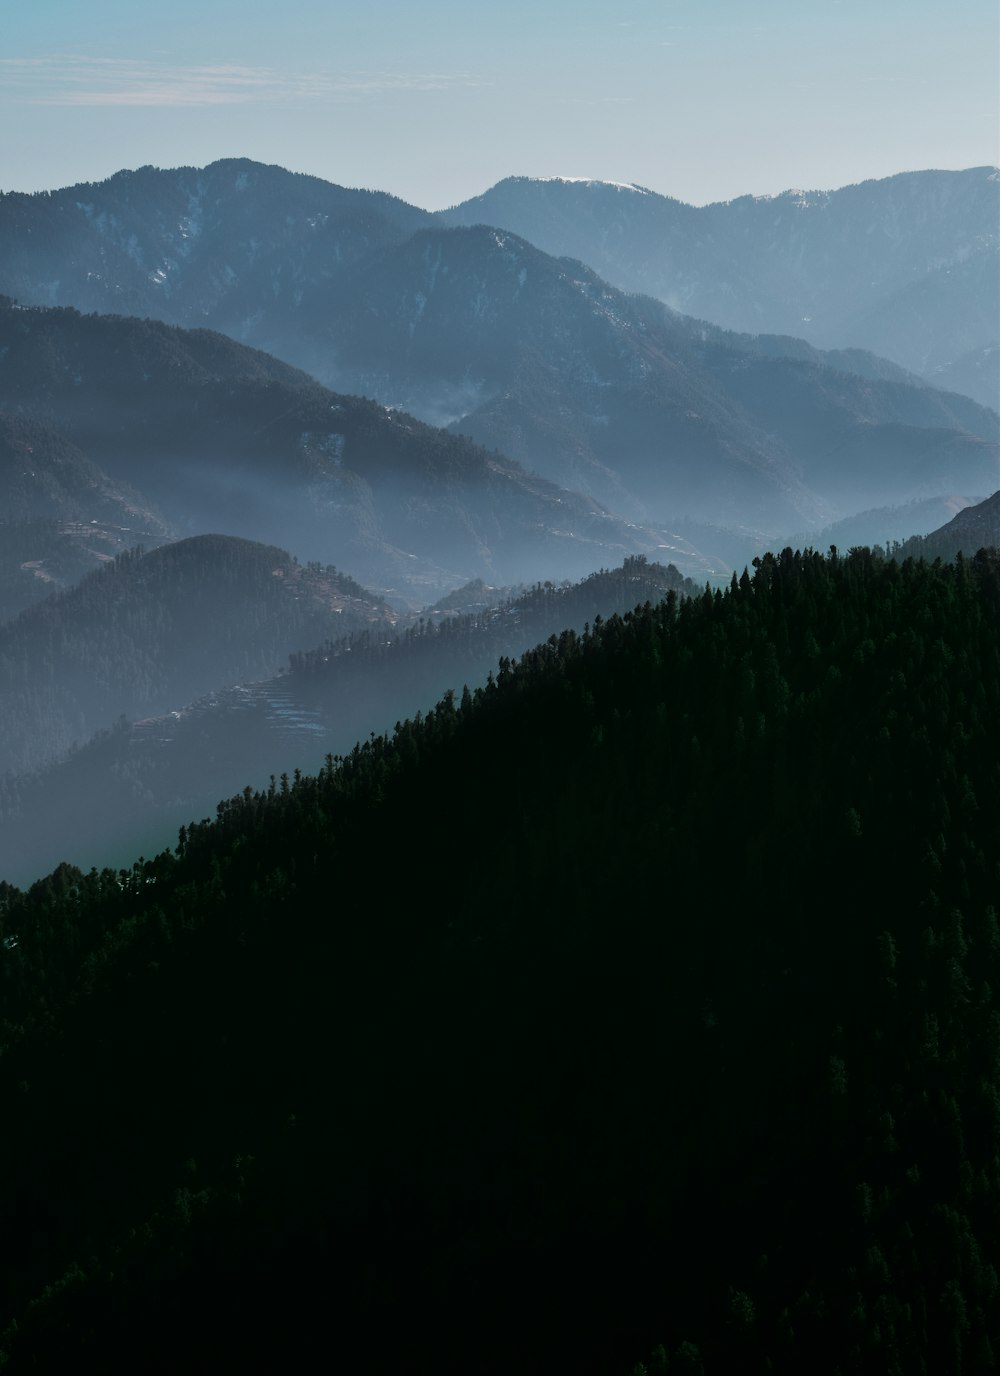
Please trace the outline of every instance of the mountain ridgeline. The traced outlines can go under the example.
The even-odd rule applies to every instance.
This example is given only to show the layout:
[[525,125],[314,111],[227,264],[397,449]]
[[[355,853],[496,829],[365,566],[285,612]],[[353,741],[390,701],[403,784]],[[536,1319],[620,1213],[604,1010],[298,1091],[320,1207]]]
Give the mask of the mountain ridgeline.
[[124,716],[133,719],[166,712],[216,688],[270,676],[284,665],[290,652],[329,636],[396,619],[391,608],[332,567],[300,566],[284,551],[231,537],[203,536],[168,545],[144,555],[137,548],[92,573],[75,587],[51,597],[0,628],[0,772],[22,773],[39,768]]
[[[997,264],[1000,241],[1000,174],[995,167],[914,172],[829,191],[788,191],[778,196],[746,196],[697,208],[637,186],[582,179],[512,177],[438,216],[449,225],[487,224],[515,232],[550,254],[583,260],[614,286],[658,297],[679,310],[734,330],[796,335],[824,348],[859,347],[887,357],[938,385],[955,387],[997,410],[1000,390],[995,360],[1000,304]],[[992,351],[993,367],[976,368],[975,360]]]
[[667,523],[679,516],[750,525],[776,533],[824,513],[845,514],[862,507],[964,488],[983,496],[993,485],[998,463],[996,414],[963,398],[920,386],[899,370],[859,353],[828,356],[793,338],[737,336],[672,312],[659,302],[612,289],[583,264],[551,258],[512,234],[482,228],[421,231],[386,255],[378,273],[358,284],[356,305],[338,316],[330,345],[343,387],[392,399],[438,423],[455,415],[451,428],[511,455],[528,467],[632,516]]
[[7,1372],[343,1371],[652,1376],[980,1376],[1000,1363],[1000,415],[996,412],[1000,174],[987,167],[692,208],[632,185],[515,177],[442,214],[240,159],[169,171],[148,167],[49,194],[0,196],[0,1100],[0,1366]]
[[0,290],[29,304],[76,306],[80,310],[154,316],[176,324],[209,326],[284,356],[286,346],[300,349],[380,258],[422,228],[480,225],[514,232],[548,254],[583,261],[615,287],[656,297],[674,308],[733,330],[799,336],[826,348],[865,347],[933,380],[955,374],[983,404],[998,407],[996,370],[976,371],[971,361],[997,343],[1000,182],[996,168],[908,173],[830,191],[795,191],[694,207],[635,185],[584,179],[511,177],[459,206],[431,215],[384,193],[353,190],[243,159],[224,159],[205,168],[125,170],[106,180],[37,195],[0,195]]
[[83,311],[144,316],[219,330],[261,344],[251,322],[264,318],[275,295],[274,282],[301,318],[292,333],[310,318],[311,302],[324,287],[347,280],[386,246],[403,240],[432,217],[390,195],[340,188],[322,180],[241,159],[226,159],[205,168],[123,170],[103,183],[80,185],[41,195],[0,194],[0,238],[4,267],[0,289],[29,304],[74,306]]
[[334,394],[297,369],[212,331],[182,329],[132,317],[83,316],[72,309],[20,308],[0,302],[0,404],[19,424],[30,419],[56,429],[106,474],[139,490],[181,534],[223,532],[295,550],[300,557],[350,569],[362,582],[422,605],[476,575],[511,584],[553,575],[577,577],[627,556],[669,544],[672,558],[690,560],[692,569],[707,566],[697,552],[664,532],[627,522],[585,496],[562,489],[496,453],[359,397]]
[[16,414],[0,411],[0,624],[59,588],[69,586],[101,563],[141,543],[150,547],[170,538],[171,530],[148,502],[125,483],[114,481],[59,431]]
[[[300,569],[284,553],[228,541],[192,541],[120,567],[117,576],[88,580],[75,597],[89,605],[89,634],[74,633],[73,598],[63,598],[0,635],[0,666],[16,663],[12,689],[1,699],[8,749],[20,751],[21,772],[0,781],[0,874],[24,884],[66,860],[82,865],[129,864],[138,852],[152,854],[175,840],[179,826],[213,813],[218,801],[250,783],[266,786],[269,776],[318,770],[329,753],[341,753],[417,711],[429,711],[445,692],[483,686],[498,666],[548,638],[675,592],[698,591],[674,569],[634,558],[573,585],[544,584],[465,614],[431,613],[418,619],[392,612],[357,590],[345,599],[342,578],[332,570]],[[87,717],[103,729],[60,763],[25,773]],[[288,671],[266,678],[278,647],[297,638]],[[196,576],[216,591],[187,608],[182,596]],[[207,543],[239,576],[231,588],[202,548]],[[306,628],[323,625],[339,621],[335,638],[309,641]],[[151,698],[168,692],[169,712],[152,716]],[[253,656],[258,672],[236,680],[235,667]],[[107,684],[114,685],[121,719],[108,712]],[[196,674],[211,692],[182,696]],[[215,645],[217,625],[228,629]]]
[[[144,312],[185,327],[211,325],[301,367],[340,392],[362,393],[434,424],[449,424],[544,476],[639,522],[670,526],[681,518],[724,525],[751,525],[771,541],[791,530],[814,529],[863,509],[962,492],[981,499],[995,486],[997,413],[924,384],[909,370],[856,347],[866,340],[846,322],[827,353],[802,340],[811,307],[719,319],[753,333],[739,334],[679,314],[657,299],[658,281],[628,280],[630,295],[594,273],[608,270],[596,243],[573,257],[555,256],[506,227],[453,226],[382,196],[337,188],[251,163],[222,162],[205,169],[151,169],[44,196],[0,198],[0,243],[11,244],[0,286],[25,303]],[[946,293],[964,274],[976,277],[958,314],[990,313],[987,277],[998,252],[988,213],[997,188],[983,169],[961,174],[929,174],[819,196],[717,207],[724,249],[692,227],[703,213],[681,207],[691,251],[724,252],[726,272],[712,260],[690,271],[737,299],[731,280],[754,281],[750,295],[777,302],[781,285],[805,277],[826,303],[892,312],[892,302],[937,272]],[[593,215],[571,213],[582,232],[610,212],[608,244],[629,239],[623,223],[660,206],[646,237],[662,243],[668,275],[678,235],[667,226],[677,204],[629,188],[517,181],[501,204],[541,197],[593,203]],[[991,343],[972,330],[940,366],[939,380],[972,376]],[[373,582],[368,572],[336,551],[323,554]],[[49,242],[58,242],[62,275],[51,272]],[[242,532],[294,545],[284,533]],[[866,273],[883,294],[860,289]],[[753,262],[737,260],[743,243]]]
[[60,868],[25,892],[2,889],[3,1096],[13,1106],[0,1141],[0,1207],[5,1241],[0,1342],[8,1370],[297,1370],[316,1361],[368,1372],[622,1371],[722,1373],[978,1373],[996,1364],[1000,1227],[997,866],[1000,862],[1000,571],[993,553],[949,565],[883,559],[864,549],[836,558],[787,551],[721,592],[666,600],[543,645],[481,689],[327,763],[320,774],[236,797],[169,851],[124,871]]
[[954,559],[961,553],[967,554],[984,547],[1000,548],[1000,491],[983,501],[963,508],[948,522],[925,536],[916,536],[900,544],[897,557],[922,557],[928,559]]

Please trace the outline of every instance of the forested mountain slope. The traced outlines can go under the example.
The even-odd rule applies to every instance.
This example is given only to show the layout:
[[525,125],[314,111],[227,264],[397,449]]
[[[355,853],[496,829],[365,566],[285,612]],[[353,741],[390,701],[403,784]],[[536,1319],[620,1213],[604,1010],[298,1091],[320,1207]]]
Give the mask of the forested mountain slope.
[[[669,535],[628,524],[588,498],[563,490],[503,457],[362,398],[332,393],[290,366],[207,330],[181,330],[155,321],[113,316],[82,316],[72,309],[25,309],[0,301],[0,406],[56,425],[105,471],[140,488],[184,534],[220,531],[291,548],[301,557],[350,569],[362,581],[424,604],[474,575],[512,583],[540,577],[579,577],[600,565],[669,542]],[[669,557],[705,565],[698,553],[678,540]]]
[[133,719],[177,709],[204,692],[276,673],[294,649],[377,622],[388,626],[395,615],[391,608],[332,567],[301,566],[283,550],[227,536],[202,536],[167,545],[147,554],[138,549],[93,572],[74,588],[55,595],[0,629],[0,773],[38,769],[124,716]]
[[[394,628],[386,619],[360,630],[347,607],[341,634],[317,646],[304,635],[305,615],[289,605],[291,574],[270,590],[248,576],[243,614],[217,647],[210,644],[199,674],[215,690],[196,700],[173,695],[170,713],[115,723],[59,765],[25,777],[0,779],[0,878],[27,884],[65,859],[80,864],[124,864],[173,842],[181,825],[213,813],[218,800],[251,783],[264,786],[271,775],[320,769],[327,754],[348,751],[356,742],[433,706],[446,691],[483,685],[502,659],[514,658],[549,636],[678,592],[698,591],[674,569],[635,558],[614,570],[603,570],[572,586],[541,585],[468,614],[401,618]],[[250,647],[257,648],[268,630],[272,650],[279,637],[310,649],[292,654],[290,671],[256,682],[245,678],[228,690],[241,620]],[[12,750],[43,711],[38,698],[9,692],[8,733]],[[103,675],[135,692],[133,655],[103,664]],[[58,723],[67,716],[68,685],[61,694],[44,679],[48,693],[39,698]],[[173,656],[145,648],[139,661],[146,673],[157,667],[160,692]],[[164,626],[164,638],[175,642],[181,625],[203,626],[201,609]],[[297,569],[295,587],[315,601],[314,572]],[[273,625],[254,615],[253,592],[272,610]],[[104,618],[95,646],[106,649],[111,631]],[[376,609],[354,599],[364,618],[372,622]],[[259,570],[265,581],[272,573],[265,556]],[[45,640],[47,666],[58,659]],[[74,684],[78,698],[94,683]],[[78,644],[71,630],[62,630],[70,644]],[[52,616],[41,623],[51,638]],[[182,663],[191,651],[179,650]]]
[[[153,317],[181,325],[210,327],[272,352],[285,332],[294,337],[313,326],[316,295],[356,273],[382,250],[432,220],[427,213],[384,193],[346,189],[315,178],[244,159],[222,159],[204,168],[123,170],[102,183],[81,184],[41,194],[0,193],[0,290],[29,304],[74,306],[79,310]],[[276,297],[282,304],[280,324],[273,319]]]
[[14,413],[0,411],[0,624],[60,587],[70,584],[103,561],[139,543],[155,545],[169,538],[171,531],[149,502],[126,484],[113,480],[58,431]]
[[916,536],[903,543],[898,557],[953,558],[960,552],[968,556],[983,546],[1000,547],[1000,492],[995,492],[991,497],[973,506],[966,507],[938,529],[925,536]]
[[[876,508],[839,521],[818,531],[790,536],[783,544],[796,548],[811,547],[823,551],[833,545],[844,551],[856,546],[884,546],[908,542],[914,536],[928,535],[966,508],[977,505],[976,499],[954,494],[910,502],[899,506]],[[971,554],[981,547],[997,544],[997,538],[985,535],[966,549]],[[957,550],[952,550],[944,557],[953,557]],[[762,554],[764,549],[756,549],[753,554]]]
[[921,386],[900,370],[854,350],[827,355],[792,337],[735,335],[671,311],[659,302],[613,289],[582,263],[548,256],[517,236],[480,226],[462,230],[422,230],[385,254],[377,271],[362,275],[325,330],[325,377],[343,389],[377,396],[501,450],[531,468],[631,515],[667,521],[682,514],[701,521],[755,523],[773,535],[808,520],[951,490],[987,491],[998,469],[996,414],[964,398]]
[[[33,195],[0,194],[0,291],[32,304],[151,316],[186,326],[205,325],[314,369],[324,366],[317,342],[342,304],[344,290],[421,227],[484,224],[520,235],[548,254],[582,260],[615,287],[656,296],[675,308],[736,330],[797,335],[825,347],[871,348],[930,378],[973,350],[996,344],[998,181],[994,168],[908,173],[829,191],[794,191],[696,207],[633,185],[582,179],[510,177],[464,204],[432,215],[384,193],[354,190],[244,159],[224,159],[202,168],[123,170],[107,180]],[[997,408],[996,370],[984,375],[956,374],[978,400]]]
[[[11,289],[27,303],[110,307],[116,263],[129,284],[115,309],[142,311],[188,327],[210,324],[278,354],[341,392],[361,393],[435,424],[450,424],[563,486],[582,492],[633,520],[671,526],[680,516],[718,525],[754,525],[770,542],[788,530],[821,525],[860,510],[954,491],[987,492],[996,473],[996,413],[920,384],[906,370],[859,350],[849,331],[829,355],[794,337],[807,310],[750,316],[738,336],[612,286],[595,273],[593,255],[560,247],[556,257],[508,230],[479,225],[443,228],[440,221],[387,198],[347,191],[252,164],[220,163],[208,168],[122,174],[102,186],[0,201],[0,239],[11,243]],[[836,193],[820,214],[810,201],[734,202],[724,218],[726,272],[740,276],[737,250],[751,244],[753,293],[781,297],[798,270],[824,273],[824,300],[855,311],[872,304],[863,282],[884,277],[887,292],[912,281],[913,266],[932,256],[946,291],[997,245],[976,229],[996,187],[984,178],[950,199],[919,194],[921,229],[911,231],[912,198],[898,185],[881,207],[877,196]],[[642,208],[676,204],[627,189],[556,183],[568,196]],[[980,344],[974,328],[956,352],[932,361],[942,367]],[[320,553],[373,582],[357,557]],[[303,549],[289,533],[239,532]],[[965,317],[972,321],[981,292],[965,291]],[[99,250],[108,258],[104,268],[86,267]],[[201,208],[194,219],[182,206],[193,196]],[[231,242],[231,263],[217,261],[224,242]],[[726,275],[723,295],[740,295]],[[692,253],[706,247],[695,233]]]
[[16,1107],[0,1140],[3,1345],[8,1370],[261,1370],[329,1365],[362,1372],[623,1372],[661,1343],[655,1367],[710,1373],[980,1373],[996,1366],[1000,1221],[997,866],[1000,861],[1000,574],[993,554],[951,566],[785,553],[723,593],[665,603],[545,645],[465,702],[456,700],[293,785],[238,797],[182,837],[180,850],[119,873],[60,870],[25,893],[4,891],[2,1095]]
[[[487,224],[517,233],[548,253],[581,259],[617,287],[653,295],[678,309],[735,330],[797,335],[826,348],[851,345],[875,351],[932,380],[943,367],[948,372],[968,351],[996,345],[1000,302],[997,267],[1000,250],[1000,175],[994,167],[911,172],[828,191],[789,191],[777,196],[746,196],[697,208],[641,187],[583,179],[510,177],[465,203],[439,213],[438,220],[451,225]],[[952,385],[997,410],[999,382],[995,368],[983,374],[956,371]]]

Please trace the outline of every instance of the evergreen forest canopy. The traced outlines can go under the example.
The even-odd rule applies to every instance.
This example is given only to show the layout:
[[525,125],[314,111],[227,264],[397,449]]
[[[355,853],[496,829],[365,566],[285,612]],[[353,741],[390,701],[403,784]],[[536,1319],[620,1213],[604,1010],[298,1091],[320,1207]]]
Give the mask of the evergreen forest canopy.
[[[311,1370],[476,1372],[954,1374],[996,1370],[1000,1337],[1000,926],[1000,647],[997,453],[996,397],[997,172],[919,173],[827,194],[797,193],[695,210],[627,185],[514,179],[439,217],[386,197],[233,160],[30,197],[1,195],[0,454],[0,1087],[0,1365],[15,1371]],[[625,560],[578,582],[492,592],[487,584],[570,577]],[[702,594],[678,570],[722,583]]]
[[121,871],[60,868],[25,892],[1,886],[2,1093],[12,1112],[0,1143],[2,1347],[8,1370],[300,1370],[322,1360],[349,1370],[942,1374],[994,1371],[1000,1339],[1000,936],[996,908],[1000,859],[1000,568],[995,551],[941,565],[856,551],[768,555],[726,591],[665,600],[546,641],[482,687],[328,762],[320,773],[237,795],[165,853]]

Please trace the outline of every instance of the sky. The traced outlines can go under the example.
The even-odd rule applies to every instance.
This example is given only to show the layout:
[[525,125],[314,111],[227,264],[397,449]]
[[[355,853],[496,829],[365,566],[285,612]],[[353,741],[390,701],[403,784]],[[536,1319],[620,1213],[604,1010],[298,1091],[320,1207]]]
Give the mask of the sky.
[[124,167],[202,165],[221,157],[248,157],[348,185],[389,191],[429,210],[457,203],[509,175],[580,176],[632,182],[695,204],[793,188],[825,189],[908,170],[996,165],[1000,160],[1000,5],[991,0],[784,0],[511,0],[483,6],[472,0],[174,0],[162,7],[135,0],[0,0],[0,190],[33,191],[104,178]]

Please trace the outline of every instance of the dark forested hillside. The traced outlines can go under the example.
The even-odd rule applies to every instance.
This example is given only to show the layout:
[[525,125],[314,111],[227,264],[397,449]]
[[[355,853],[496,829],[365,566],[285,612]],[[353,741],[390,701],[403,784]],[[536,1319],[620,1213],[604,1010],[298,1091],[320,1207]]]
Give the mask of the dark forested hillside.
[[1000,1337],[1000,1097],[998,871],[1000,860],[1000,568],[990,552],[951,566],[885,560],[862,548],[845,558],[783,552],[721,592],[662,603],[550,641],[479,690],[329,763],[321,774],[234,798],[170,852],[117,873],[61,869],[25,893],[3,889],[1,1094],[16,1107],[0,1139],[2,1345],[8,1370],[306,1370],[481,1372],[628,1372],[642,1357],[657,1372],[967,1375],[995,1369]]
[[145,555],[138,549],[93,572],[73,589],[55,595],[0,629],[0,772],[36,769],[124,716],[134,719],[180,707],[211,689],[274,674],[293,650],[327,636],[395,618],[391,608],[332,567],[301,566],[280,549],[225,536],[202,536],[171,544]]
[[[968,507],[978,505],[976,498],[953,494],[913,501],[900,506],[876,508],[831,524],[808,537],[803,533],[790,537],[786,543],[795,549],[807,545],[824,550],[833,544],[842,550],[861,545],[878,546],[908,541],[911,537],[927,535]],[[997,535],[985,534],[966,547],[965,552],[971,554],[982,547],[997,544]],[[954,557],[957,549],[935,550],[931,556]],[[757,548],[752,554],[762,554],[764,550]],[[914,547],[908,553],[919,553]]]
[[916,557],[953,559],[960,552],[967,555],[984,546],[1000,547],[1000,492],[996,492],[986,500],[960,510],[953,518],[937,529],[924,536],[916,536],[904,542],[898,552],[899,557]]
[[[72,707],[103,708],[103,730],[60,764],[25,776],[0,780],[0,877],[26,884],[64,859],[80,864],[129,863],[140,850],[151,854],[173,840],[180,825],[212,813],[218,800],[249,783],[265,785],[271,774],[318,770],[325,758],[434,705],[445,691],[483,685],[500,660],[516,657],[548,636],[677,592],[698,591],[674,569],[636,558],[570,586],[542,585],[460,616],[438,610],[425,617],[400,617],[395,627],[358,593],[338,616],[318,603],[320,571],[294,569],[282,554],[284,578],[273,578],[274,552],[251,546],[243,557],[245,578],[179,611],[169,599],[137,598],[126,612],[121,599],[110,617],[106,590],[127,591],[113,583],[83,585],[101,613],[90,639],[71,629],[79,620],[58,603],[26,624],[19,645],[34,648],[35,692],[25,692],[24,675],[6,698],[8,743],[24,752],[68,731]],[[176,690],[184,672],[214,690],[195,700],[174,694],[164,715],[116,721],[107,714],[108,687],[136,699],[138,682],[163,696],[168,682]],[[337,637],[291,656],[290,671],[256,682],[248,672],[231,688],[233,658],[274,649],[279,643],[314,646],[322,628],[309,640],[305,626],[328,628],[330,619],[340,622]],[[174,593],[198,565],[194,543],[183,579],[170,580]],[[232,602],[229,632],[216,637],[227,598]],[[149,625],[159,625],[163,643],[147,644]],[[68,658],[77,674],[61,691]],[[142,653],[109,654],[112,644]]]

